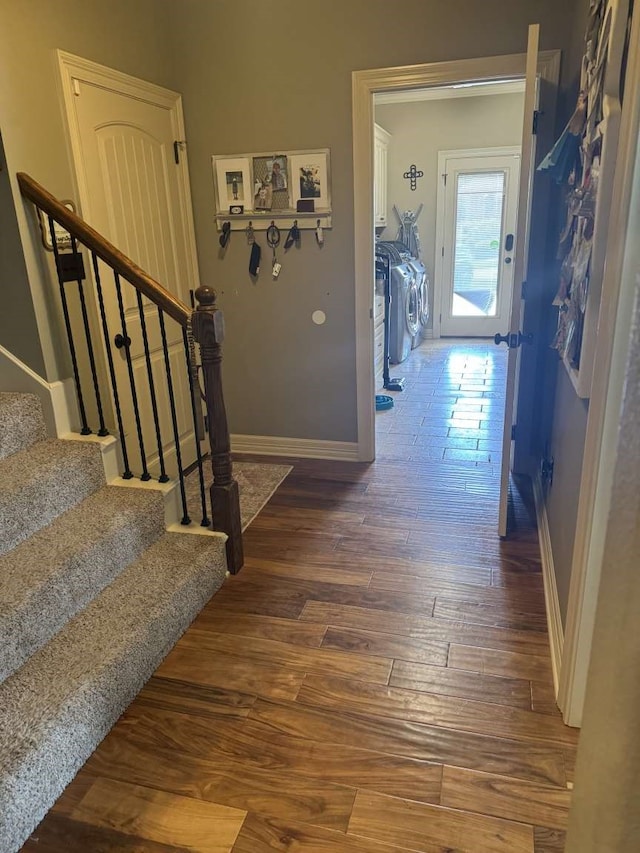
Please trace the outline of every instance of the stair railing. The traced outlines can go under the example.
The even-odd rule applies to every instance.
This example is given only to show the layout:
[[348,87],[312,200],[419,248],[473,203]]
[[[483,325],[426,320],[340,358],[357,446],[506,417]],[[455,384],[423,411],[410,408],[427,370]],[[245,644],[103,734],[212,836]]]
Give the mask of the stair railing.
[[[114,425],[120,440],[124,479],[152,480],[149,458],[157,452],[156,476],[160,483],[169,483],[159,409],[159,391],[166,391],[170,412],[171,430],[170,443],[175,453],[183,526],[192,524],[185,478],[192,466],[185,463],[179,425],[187,417],[193,424],[201,517],[200,525],[227,534],[226,552],[229,570],[236,574],[244,564],[238,486],[233,477],[229,432],[224,402],[221,368],[224,325],[222,312],[216,307],[216,293],[206,286],[195,290],[196,310],[189,308],[27,174],[18,172],[17,178],[22,195],[40,210],[52,245],[81,425],[80,434],[109,435],[104,401],[110,397],[113,401]],[[181,326],[190,401],[187,413],[177,407],[175,365],[171,361],[167,330],[167,322]],[[81,248],[86,249],[90,256],[99,326],[104,340],[109,388],[105,388],[97,366],[96,349],[87,302],[87,282]],[[133,331],[127,324],[122,282],[135,288],[140,328],[140,340],[144,353],[146,382],[136,377],[130,351]],[[164,368],[165,389],[161,389],[152,364],[148,318],[144,308],[143,296],[156,307]],[[207,498],[204,471],[204,459],[200,444],[204,436],[199,372],[203,377],[213,481]],[[132,406],[137,444],[136,464],[132,464],[133,451],[124,427],[122,406],[125,398]],[[81,364],[87,363],[89,367],[97,424],[90,425],[87,410],[87,390],[82,380]],[[112,287],[118,307],[117,330],[111,329],[105,302],[106,287]],[[124,388],[118,379],[111,346],[124,350],[127,380]],[[141,400],[149,404],[153,417],[153,431],[145,431],[141,415]],[[71,298],[82,323],[80,341],[74,333],[71,305]],[[59,247],[56,223],[68,233],[68,252]],[[112,282],[104,281],[99,260],[109,269]],[[197,364],[196,344],[199,348],[201,364]]]

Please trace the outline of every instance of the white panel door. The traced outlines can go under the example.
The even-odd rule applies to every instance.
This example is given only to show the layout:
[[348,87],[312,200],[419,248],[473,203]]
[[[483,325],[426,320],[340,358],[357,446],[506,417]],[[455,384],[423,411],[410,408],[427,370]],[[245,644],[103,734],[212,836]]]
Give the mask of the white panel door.
[[440,287],[441,291],[441,336],[492,337],[504,328],[510,315],[513,280],[513,253],[515,241],[520,165],[520,149],[512,149],[510,153],[489,151],[468,156],[445,155],[440,158],[443,180],[439,190],[442,196],[439,207],[444,220]]
[[531,208],[535,159],[535,146],[534,121],[538,100],[538,77],[537,72],[539,37],[539,25],[530,25],[529,31],[527,57],[521,168],[520,175],[518,209],[518,225],[513,256],[514,282],[510,321],[504,332],[509,334],[509,342],[502,457],[499,515],[499,536],[507,536],[507,527],[510,473],[512,465],[512,432],[519,381],[520,353],[520,333],[522,329],[522,284],[526,279],[528,264]]
[[[74,79],[73,107],[76,121],[78,149],[76,158],[81,188],[83,217],[134,262],[185,303],[189,305],[189,290],[196,287],[193,247],[179,171],[186,166],[175,163],[174,142],[177,138],[179,95],[173,105],[161,104],[83,79]],[[123,329],[121,310],[124,315],[140,413],[140,426],[151,473],[158,475],[159,451],[149,390],[148,369],[144,353],[142,322],[135,288],[122,280],[120,303],[112,272],[100,263],[100,271],[128,448],[133,470],[138,468],[138,435],[125,348],[116,349],[113,337]],[[163,453],[169,475],[176,473],[171,415],[157,306],[143,297],[143,314],[150,347],[152,370],[155,381]],[[184,465],[195,460],[195,441],[182,329],[167,315],[165,321]]]

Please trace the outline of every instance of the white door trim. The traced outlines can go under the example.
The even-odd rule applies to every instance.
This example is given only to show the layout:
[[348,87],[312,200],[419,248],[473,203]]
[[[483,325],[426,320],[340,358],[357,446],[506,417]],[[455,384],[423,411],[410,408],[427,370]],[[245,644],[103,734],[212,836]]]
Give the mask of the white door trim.
[[[84,171],[79,129],[73,104],[76,95],[74,80],[82,81],[165,108],[170,112],[176,140],[184,141],[186,137],[181,95],[171,90],[126,74],[59,49],[57,53],[64,108],[65,123],[68,133],[72,179],[78,204],[79,214],[88,218],[90,211],[90,203]],[[199,283],[198,265],[186,146],[182,145],[180,153],[180,163],[177,169],[180,204],[180,211],[189,245],[187,255],[189,281]]]
[[[509,55],[417,65],[356,71],[352,74],[354,195],[355,302],[356,320],[356,366],[358,434],[358,458],[363,461],[372,461],[375,454],[375,395],[373,330],[374,232],[373,209],[373,127],[374,123],[373,94],[377,93],[446,85],[477,80],[504,80],[524,76],[526,69],[526,54]],[[543,79],[554,79],[558,73],[561,51],[540,52],[538,69]]]
[[437,248],[444,245],[445,215],[446,194],[443,183],[440,179],[446,170],[446,163],[447,159],[499,156],[518,156],[521,152],[520,146],[498,146],[490,148],[456,149],[438,151],[438,175],[436,213],[436,234],[435,243],[436,249],[433,287],[434,297],[433,322],[433,339],[441,338],[442,288],[442,282],[444,271],[443,257]]

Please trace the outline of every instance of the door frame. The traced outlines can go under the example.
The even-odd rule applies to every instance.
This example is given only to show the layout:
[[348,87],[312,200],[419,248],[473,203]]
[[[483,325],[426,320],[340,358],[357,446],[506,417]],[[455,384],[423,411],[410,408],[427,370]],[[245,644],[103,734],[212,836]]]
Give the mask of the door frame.
[[[379,92],[389,92],[477,81],[506,80],[524,76],[526,71],[526,53],[406,66],[353,71],[352,76],[354,200],[356,383],[358,435],[358,460],[371,462],[375,457],[375,394],[373,322],[374,238],[373,193],[374,119],[373,95]],[[539,54],[538,71],[542,79],[556,86],[559,79],[561,51],[544,51]]]
[[[176,170],[180,209],[179,213],[184,225],[186,240],[187,277],[196,287],[200,284],[188,164],[182,97],[179,93],[62,50],[56,51],[61,91],[63,122],[65,126],[72,183],[79,216],[90,220],[91,207],[82,155],[81,137],[74,106],[76,91],[75,80],[82,81],[134,99],[149,103],[167,110],[171,118],[174,139],[182,142],[180,149],[180,162],[175,166]],[[99,321],[99,316],[94,289],[87,290],[87,303],[92,339],[101,343],[96,349],[97,369],[101,380],[111,391],[105,403],[111,404],[113,417],[113,403],[111,385],[108,381],[106,351],[106,346]],[[83,359],[79,366],[82,373],[89,368]]]
[[[438,180],[437,202],[436,209],[436,249],[433,282],[434,305],[433,310],[433,339],[441,338],[441,317],[442,307],[444,264],[442,255],[438,251],[438,246],[444,246],[445,237],[446,189],[443,182]],[[444,172],[445,164],[448,159],[499,156],[521,156],[521,146],[497,146],[488,148],[455,149],[438,151],[438,173],[441,177]]]
[[[559,673],[558,704],[568,725],[581,727],[598,600],[602,587],[613,582],[602,574],[607,532],[613,525],[609,514],[614,486],[624,487],[617,476],[618,436],[628,361],[634,342],[631,328],[636,271],[630,263],[638,253],[630,238],[629,225],[632,219],[631,201],[640,184],[640,14],[633,14],[626,79],[625,100],[621,121],[605,254],[606,258],[595,348],[593,374],[585,440],[566,620]],[[629,407],[634,404],[629,394]]]

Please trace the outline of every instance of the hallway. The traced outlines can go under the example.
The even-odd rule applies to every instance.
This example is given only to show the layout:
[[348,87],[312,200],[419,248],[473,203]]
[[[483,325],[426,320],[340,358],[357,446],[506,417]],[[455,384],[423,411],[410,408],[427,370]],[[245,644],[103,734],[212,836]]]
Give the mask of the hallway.
[[578,733],[564,726],[554,701],[535,516],[526,482],[512,487],[512,534],[506,542],[496,537],[499,458],[506,352],[484,342],[430,341],[390,372],[408,381],[393,410],[377,415],[378,458],[373,465],[286,459],[295,467],[245,534],[246,568],[227,580],[23,848],[28,853],[104,851],[232,853],[403,853],[562,853]]

